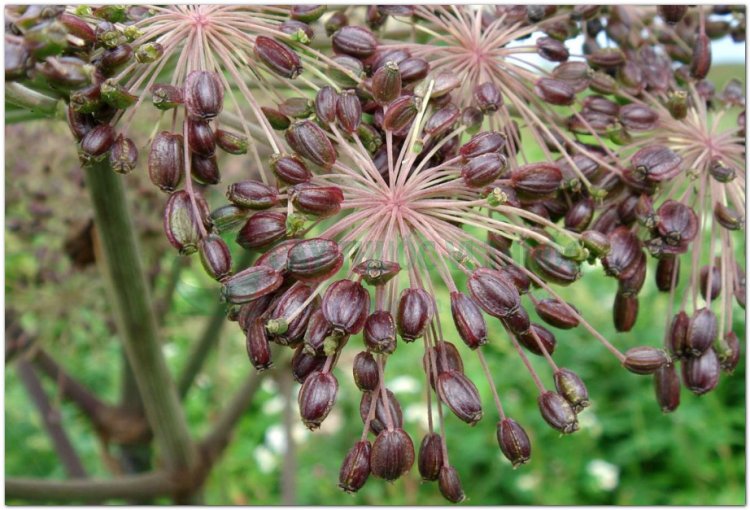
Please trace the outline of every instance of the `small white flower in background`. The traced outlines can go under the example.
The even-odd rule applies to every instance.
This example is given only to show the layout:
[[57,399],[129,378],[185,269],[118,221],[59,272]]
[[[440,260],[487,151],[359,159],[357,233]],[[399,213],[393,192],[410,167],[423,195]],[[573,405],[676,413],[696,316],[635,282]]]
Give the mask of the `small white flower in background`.
[[587,431],[591,436],[595,437],[599,437],[602,433],[602,428],[601,424],[596,415],[590,407],[586,413],[581,413],[578,417],[579,423],[581,430]]
[[259,445],[254,451],[253,455],[257,465],[264,473],[272,472],[276,467],[278,463],[278,459],[276,455],[264,445]]
[[600,459],[594,459],[588,463],[586,469],[588,473],[596,482],[599,489],[607,491],[615,490],[619,482],[619,468],[615,465]]
[[539,486],[540,482],[540,478],[537,474],[529,473],[530,474],[519,475],[516,481],[516,484],[519,489],[526,491],[530,491],[535,489]]
[[422,388],[419,381],[415,378],[410,376],[399,376],[390,381],[388,386],[391,391],[395,393],[418,393]]
[[262,412],[265,414],[275,414],[279,413],[283,410],[285,403],[285,398],[280,395],[276,395],[264,403],[262,407]]
[[427,412],[427,406],[423,403],[415,403],[407,406],[404,411],[404,420],[408,423],[419,423],[423,429],[427,430],[429,426],[429,422]]

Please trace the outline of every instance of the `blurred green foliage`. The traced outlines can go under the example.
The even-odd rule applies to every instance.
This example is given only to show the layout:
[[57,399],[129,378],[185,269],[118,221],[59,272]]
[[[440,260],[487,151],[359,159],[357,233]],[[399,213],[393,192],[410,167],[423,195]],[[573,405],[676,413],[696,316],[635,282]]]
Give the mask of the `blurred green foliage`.
[[[458,467],[470,505],[741,505],[745,503],[745,363],[731,376],[722,375],[718,389],[700,398],[683,389],[681,406],[675,413],[663,415],[654,401],[652,378],[629,374],[584,328],[555,332],[559,343],[554,357],[559,366],[575,369],[587,384],[593,405],[581,415],[581,431],[563,438],[545,424],[537,412],[535,386],[497,322],[491,322],[491,343],[485,351],[507,414],[524,425],[533,442],[532,462],[514,471],[500,453],[495,438],[496,413],[476,356],[460,345],[467,373],[472,374],[485,403],[485,418],[472,430],[449,414],[445,424],[452,464]],[[336,371],[341,386],[337,406],[319,431],[309,433],[296,419],[296,383],[290,396],[280,393],[279,377],[285,377],[283,362],[267,374],[261,388],[236,429],[232,443],[211,474],[204,492],[206,504],[280,504],[284,502],[313,505],[444,505],[435,484],[421,484],[416,469],[393,485],[373,479],[355,496],[346,495],[337,488],[338,470],[345,453],[362,433],[358,410],[360,394],[351,380],[350,368],[360,340],[352,340]],[[6,229],[6,300],[23,311],[22,320],[69,371],[111,403],[116,401],[120,382],[119,350],[96,267],[73,273],[66,259],[56,260],[52,268],[68,274],[64,284],[29,285],[42,263],[30,246],[37,245],[60,250],[62,235],[53,229],[27,240]],[[593,326],[622,350],[638,344],[660,345],[667,311],[667,296],[656,294],[651,263],[636,328],[628,334],[616,334],[611,323],[611,306],[617,282],[603,277],[597,268],[588,267],[582,282],[560,292],[583,312]],[[62,479],[65,475],[43,430],[39,414],[30,402],[11,365],[5,376],[5,476],[29,476]],[[186,400],[186,414],[195,436],[204,434],[250,369],[244,352],[244,338],[236,324],[226,324],[218,348],[210,356]],[[194,257],[180,277],[174,302],[163,328],[165,356],[175,375],[184,366],[193,343],[216,305],[217,290]],[[405,425],[417,447],[425,430],[424,382],[420,367],[421,345],[401,343],[388,365],[387,378],[404,411]],[[44,384],[91,476],[111,477],[102,460],[105,450],[85,419],[71,405],[61,402],[55,386],[45,379]],[[289,404],[295,419],[291,429],[296,442],[296,469],[284,470],[284,407]],[[76,306],[33,306],[33,300],[62,301],[75,290],[80,296]],[[23,198],[6,204],[8,218],[28,216]],[[744,347],[745,312],[735,306],[734,327]],[[745,77],[736,67],[717,69],[717,88],[730,77]],[[281,477],[293,477],[294,499],[282,499]],[[531,359],[548,387],[553,380],[543,359]],[[438,289],[440,314],[451,316],[445,287]],[[155,295],[166,287],[168,270],[161,271],[155,281]],[[6,189],[19,191],[10,171],[6,175]],[[175,254],[167,251],[161,267],[168,267]],[[86,202],[73,212],[86,218]],[[445,336],[459,344],[450,324]],[[6,151],[6,166],[18,164]],[[54,130],[59,140],[66,140],[64,131]]]

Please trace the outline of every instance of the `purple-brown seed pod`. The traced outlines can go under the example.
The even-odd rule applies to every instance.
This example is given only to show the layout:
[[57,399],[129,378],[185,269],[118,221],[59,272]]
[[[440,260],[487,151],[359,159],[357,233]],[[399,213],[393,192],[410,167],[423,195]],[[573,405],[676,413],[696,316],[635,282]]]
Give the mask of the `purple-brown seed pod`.
[[741,357],[741,351],[738,336],[733,331],[729,331],[725,336],[720,343],[717,352],[721,367],[724,371],[731,374],[737,366]]
[[402,81],[405,84],[416,82],[425,78],[430,70],[430,64],[425,59],[417,57],[411,57],[399,63],[399,68]]
[[294,19],[286,20],[279,25],[279,30],[289,35],[291,39],[302,44],[309,44],[314,38],[315,33],[308,23]]
[[453,466],[443,465],[439,472],[438,485],[441,493],[449,502],[456,503],[460,503],[466,498],[462,487],[458,473]]
[[312,288],[301,282],[297,282],[283,293],[269,315],[266,324],[266,328],[274,341],[279,344],[294,346],[301,342],[305,332],[311,315],[315,308],[319,306],[319,301],[309,300],[313,292]]
[[424,436],[419,448],[418,457],[418,467],[420,475],[423,481],[434,481],[438,480],[439,475],[444,463],[443,458],[442,437],[438,434],[434,432],[430,432]]
[[304,343],[304,348],[310,355],[325,356],[325,341],[330,335],[332,331],[332,327],[325,318],[321,308],[316,308],[311,314],[303,337]]
[[153,184],[163,191],[169,193],[173,192],[179,185],[184,172],[184,166],[183,137],[178,134],[162,131],[153,140],[149,154],[148,165],[149,175]]
[[215,154],[216,143],[214,134],[209,121],[196,120],[188,119],[187,123],[188,141],[189,149],[194,153],[207,157]]
[[278,191],[276,188],[255,180],[239,181],[233,184],[228,187],[226,195],[230,202],[240,207],[249,209],[258,210],[267,209],[278,204]]
[[214,279],[220,281],[227,277],[231,272],[232,264],[231,255],[228,247],[222,238],[215,234],[210,234],[199,241],[199,247],[200,259],[206,273]]
[[296,239],[290,239],[281,242],[269,249],[258,258],[253,265],[265,265],[271,267],[283,275],[286,275],[287,271],[287,266],[289,251],[300,241]]
[[619,278],[627,276],[627,272],[634,264],[638,259],[638,255],[641,251],[638,238],[631,230],[626,227],[618,227],[608,235],[608,239],[611,247],[609,253],[601,260],[607,275]]
[[587,229],[593,218],[595,210],[595,200],[591,197],[583,197],[575,202],[565,215],[564,220],[565,228],[574,232],[580,233]]
[[461,167],[461,175],[468,186],[475,188],[482,187],[490,184],[500,177],[507,168],[507,159],[504,155],[497,153],[487,153],[470,159],[468,162]]
[[375,101],[381,105],[385,105],[391,102],[400,96],[402,87],[402,81],[398,63],[389,60],[375,71],[372,78],[371,90]]
[[336,118],[336,108],[338,99],[338,95],[331,85],[323,87],[317,92],[314,104],[316,116],[321,123],[328,124],[335,122]]
[[682,380],[686,387],[692,392],[697,395],[702,395],[714,389],[717,385],[720,373],[720,364],[717,356],[713,349],[707,349],[700,357],[690,358],[682,362]]
[[615,296],[613,307],[613,320],[615,328],[618,332],[627,332],[631,330],[636,323],[639,307],[639,302],[637,296],[622,292],[618,290]]
[[191,201],[187,192],[180,190],[169,197],[165,208],[163,221],[165,233],[170,244],[178,250],[181,255],[189,255],[197,251],[201,233],[198,220],[195,216]]
[[476,424],[482,417],[481,400],[477,388],[470,379],[460,372],[452,370],[448,370],[438,374],[437,392],[440,398],[451,410],[458,418],[472,426]]
[[572,305],[564,303],[554,298],[547,298],[536,302],[535,309],[541,319],[551,326],[561,329],[570,329],[579,326],[579,319],[573,311],[578,313],[576,308]]
[[472,273],[468,281],[468,287],[472,297],[477,304],[487,313],[492,316],[501,319],[506,316],[520,306],[520,296],[517,290],[510,280],[497,271],[485,268],[479,268]]
[[709,72],[711,67],[712,56],[711,53],[711,42],[709,37],[703,33],[698,33],[693,44],[693,51],[690,66],[690,75],[697,80],[701,80],[705,79]]
[[377,477],[389,481],[394,481],[408,472],[411,468],[415,460],[414,447],[411,439],[407,433],[401,428],[396,428],[391,430],[385,430],[378,435],[373,445],[370,460],[370,465],[372,474]]
[[222,299],[227,302],[235,304],[241,304],[249,302],[271,293],[278,289],[283,282],[283,277],[276,271],[270,267],[261,265],[262,266],[252,266],[231,276],[224,281],[221,290]]
[[520,335],[529,331],[531,324],[529,316],[525,309],[523,307],[519,307],[502,319],[503,324],[508,328],[508,330],[514,334]]
[[308,120],[302,120],[294,123],[286,130],[285,135],[286,140],[290,147],[302,157],[327,170],[330,169],[336,160],[336,152],[332,144],[322,129],[313,122]]
[[635,132],[642,131],[648,131],[657,127],[659,117],[656,111],[645,105],[639,104],[629,104],[620,108],[619,117],[619,121],[627,130]]
[[199,183],[206,185],[216,185],[221,181],[221,177],[216,156],[215,155],[207,156],[203,156],[196,153],[191,153],[191,175],[192,179]]
[[673,357],[680,358],[687,356],[687,349],[686,344],[687,334],[690,322],[690,318],[684,311],[680,311],[673,317],[667,337],[666,343],[669,350]]
[[283,238],[286,234],[286,224],[287,214],[275,211],[261,211],[250,217],[237,235],[236,242],[245,249],[254,249],[267,246]]
[[535,85],[534,90],[539,98],[552,105],[562,106],[571,105],[575,100],[575,90],[568,82],[557,79],[549,78],[539,78]]
[[361,122],[362,116],[362,109],[360,101],[353,90],[345,90],[339,95],[336,107],[336,113],[339,126],[348,134],[354,133],[357,129]]
[[384,354],[390,354],[394,352],[397,344],[396,335],[396,327],[395,322],[390,312],[383,310],[379,310],[370,315],[366,320],[363,333],[364,342],[368,350],[375,353]]
[[374,391],[378,388],[379,382],[378,366],[372,354],[366,351],[362,351],[356,355],[353,364],[353,379],[358,388],[362,391]]
[[536,44],[537,52],[540,57],[552,62],[564,62],[568,60],[569,56],[569,52],[564,43],[550,37],[542,37],[536,40]]
[[659,145],[650,145],[636,152],[630,159],[632,168],[626,169],[630,174],[631,179],[637,182],[645,180],[656,183],[673,178],[681,172],[681,168],[682,158],[667,147]]
[[336,214],[340,211],[344,196],[340,188],[333,186],[317,186],[304,183],[289,188],[288,192],[292,203],[298,211],[305,213],[314,215],[320,218],[324,218],[332,216]]
[[312,177],[312,173],[300,159],[295,156],[278,156],[271,159],[271,168],[278,179],[285,183],[294,185],[308,182]]
[[115,172],[122,174],[128,174],[135,168],[138,157],[138,151],[134,142],[129,138],[125,138],[121,133],[113,144],[110,150],[109,157],[110,165]]
[[663,413],[668,413],[676,410],[680,402],[680,388],[681,390],[680,379],[673,364],[661,366],[654,374],[655,391],[657,401]]
[[335,377],[329,372],[318,371],[313,373],[308,376],[300,389],[298,396],[298,403],[302,420],[307,427],[311,430],[317,429],[328,415],[334,404],[338,390],[338,383]]
[[[517,340],[529,351],[538,356],[543,356],[544,352],[542,348],[550,355],[554,353],[556,346],[556,339],[553,333],[539,324],[532,323],[527,331],[517,335]],[[540,347],[538,339],[542,344]]]
[[173,85],[165,84],[154,84],[151,88],[153,106],[160,110],[169,110],[183,104],[184,101],[182,88]]
[[111,148],[115,141],[115,130],[108,124],[101,124],[90,130],[82,139],[80,145],[80,151],[84,160],[95,160],[104,156]]
[[[707,266],[701,267],[700,276],[700,284],[701,294],[705,300],[712,301],[718,297],[721,293],[722,287],[722,283],[721,279],[722,277],[720,268],[716,265]],[[710,280],[710,294],[709,291],[709,278]]]
[[386,261],[374,259],[368,259],[355,266],[352,271],[363,279],[370,285],[376,286],[385,284],[400,272],[401,266],[396,262]]
[[425,133],[433,137],[438,137],[448,131],[454,126],[461,114],[460,110],[454,104],[450,103],[434,112],[427,121],[423,129]]
[[373,54],[377,48],[378,42],[376,38],[370,30],[360,26],[345,26],[334,33],[331,40],[333,48],[336,53],[349,55],[361,59],[367,58]]
[[249,359],[254,368],[259,371],[262,371],[272,367],[272,356],[265,326],[265,320],[261,317],[257,317],[251,320],[246,332],[246,348]]
[[563,434],[569,434],[578,430],[579,426],[574,410],[568,402],[560,395],[552,391],[545,391],[538,396],[538,405],[542,416],[549,425]]
[[370,296],[360,283],[346,279],[342,279],[329,286],[324,295],[322,306],[326,318],[335,330],[348,335],[355,334],[362,330],[368,314],[370,305]]
[[434,314],[434,303],[429,293],[422,289],[418,288],[408,288],[403,290],[400,297],[396,319],[399,334],[407,342],[411,342],[421,337]]
[[515,420],[508,418],[503,418],[497,425],[496,434],[498,443],[503,454],[511,463],[514,469],[523,464],[529,461],[531,453],[531,443],[525,431]]
[[646,346],[640,346],[629,349],[625,354],[625,360],[622,362],[624,367],[635,374],[644,375],[652,374],[663,366],[671,364],[671,360],[668,354],[664,350]]
[[264,106],[262,106],[261,109],[265,117],[273,129],[281,131],[286,130],[290,126],[291,122],[289,118],[281,112],[279,110]]
[[337,243],[331,240],[319,238],[311,238],[298,243],[288,251],[287,269],[290,275],[300,281],[312,283],[327,279],[337,272],[343,264],[343,256]]
[[383,130],[392,131],[398,133],[409,129],[419,110],[419,97],[406,95],[398,98],[387,105],[384,115],[382,124]]
[[372,448],[370,442],[366,440],[362,440],[357,442],[348,452],[342,464],[339,474],[339,487],[344,491],[350,494],[354,493],[361,489],[365,484],[370,474],[370,460]]
[[269,68],[274,73],[284,78],[293,79],[297,77],[303,70],[299,56],[289,47],[265,36],[257,36],[255,40],[254,51],[255,56]]
[[689,357],[697,357],[702,355],[713,343],[716,339],[718,334],[718,321],[716,315],[708,308],[702,308],[695,311],[692,316],[689,323],[685,338],[685,350],[684,354]]
[[546,196],[551,194],[558,190],[562,182],[562,175],[561,171],[557,165],[550,163],[534,163],[520,166],[511,172],[511,182],[514,189],[520,196],[531,198],[537,198]]
[[301,384],[305,382],[309,375],[322,369],[327,359],[325,356],[315,356],[310,354],[304,350],[304,346],[300,345],[296,349],[291,361],[291,368],[294,379]]
[[224,88],[217,73],[197,70],[189,73],[186,79],[184,87],[184,99],[187,112],[190,117],[199,120],[209,120],[214,118],[223,110]]
[[[382,393],[364,392],[361,399],[359,411],[363,424],[368,418],[373,399],[376,398],[376,405],[375,414],[370,424],[370,432],[376,435],[380,434],[387,428],[388,420],[386,409],[383,403]],[[403,426],[403,414],[399,403],[395,396],[391,391],[386,389],[386,393],[390,415],[394,428],[399,428]]]
[[563,286],[569,285],[577,280],[581,277],[580,267],[578,263],[565,257],[553,247],[549,245],[544,244],[533,247],[527,256],[527,267],[541,278],[547,282]]
[[451,303],[451,309],[453,320],[459,335],[467,346],[471,349],[475,349],[487,343],[487,326],[485,320],[479,307],[469,296],[463,293],[455,291],[450,293]]
[[473,158],[485,154],[498,152],[503,149],[506,143],[506,137],[501,133],[493,131],[485,131],[473,136],[471,139],[460,147],[459,153],[464,161],[468,161]]
[[662,292],[668,292],[672,289],[673,285],[672,283],[674,278],[674,288],[679,284],[679,280],[680,258],[673,255],[664,255],[658,261],[655,275],[656,287]]
[[493,82],[485,82],[476,86],[473,92],[473,95],[476,106],[485,114],[490,114],[499,110],[503,103],[502,95],[498,87]]

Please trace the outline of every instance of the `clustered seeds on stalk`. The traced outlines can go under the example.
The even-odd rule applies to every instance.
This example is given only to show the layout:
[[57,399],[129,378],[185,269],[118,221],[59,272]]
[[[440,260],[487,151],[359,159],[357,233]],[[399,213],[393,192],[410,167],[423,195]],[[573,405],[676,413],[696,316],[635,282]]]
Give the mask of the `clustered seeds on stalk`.
[[[589,390],[573,369],[557,366],[555,329],[582,328],[630,372],[654,376],[658,403],[665,412],[679,405],[680,381],[674,366],[681,362],[683,384],[698,395],[716,387],[720,367],[730,372],[740,360],[739,339],[733,330],[732,295],[744,307],[744,277],[735,237],[744,226],[744,95],[734,80],[718,95],[706,78],[711,65],[711,39],[727,35],[744,42],[744,8],[668,6],[369,6],[333,10],[317,7],[212,6],[61,8],[6,8],[6,78],[64,97],[83,165],[107,159],[114,171],[126,174],[137,166],[139,150],[129,135],[134,114],[145,102],[158,118],[149,137],[147,168],[153,183],[168,196],[163,219],[167,239],[183,256],[198,252],[206,272],[219,282],[229,317],[244,331],[249,362],[259,371],[273,366],[272,343],[294,350],[290,370],[301,386],[297,397],[301,419],[310,430],[320,427],[337,401],[343,349],[356,349],[352,376],[361,393],[362,433],[343,460],[338,485],[347,492],[357,492],[371,476],[393,482],[417,466],[422,480],[437,481],[441,494],[452,503],[465,499],[457,466],[451,466],[444,422],[455,418],[473,427],[491,415],[500,451],[516,467],[531,461],[531,442],[523,426],[504,412],[500,383],[483,351],[489,342],[508,342],[530,375],[542,420],[565,435],[579,430],[578,416],[589,404]],[[588,263],[619,281],[613,305],[614,327],[624,333],[634,326],[649,258],[656,258],[656,287],[668,293],[672,319],[662,341],[653,337],[623,352],[587,322],[584,311],[563,299],[554,287],[576,285]],[[390,356],[406,356],[422,362],[428,426],[418,447],[405,429],[400,403],[388,386]],[[248,178],[226,186],[226,203],[211,208],[202,191],[221,182],[216,149],[248,159]],[[258,256],[250,267],[234,269],[226,239],[232,233],[238,245]],[[483,377],[491,391],[493,411],[486,411],[475,382]],[[687,290],[678,293],[682,258],[690,259]],[[482,373],[464,371],[463,356],[477,356]],[[583,37],[583,54],[571,54],[569,41]],[[438,312],[442,300],[450,301],[450,318]],[[451,321],[462,342],[443,333]],[[534,366],[533,357],[540,357],[547,375]]]

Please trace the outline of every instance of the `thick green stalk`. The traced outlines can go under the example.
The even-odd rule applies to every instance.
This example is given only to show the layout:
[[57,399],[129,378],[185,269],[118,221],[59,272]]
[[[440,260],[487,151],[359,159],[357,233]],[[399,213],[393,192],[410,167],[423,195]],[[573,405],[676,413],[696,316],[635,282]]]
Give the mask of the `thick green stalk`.
[[97,230],[105,259],[105,264],[111,284],[113,303],[123,343],[141,395],[148,420],[153,430],[165,467],[173,473],[186,473],[192,466],[195,455],[186,420],[173,382],[168,371],[157,335],[156,323],[146,281],[121,179],[110,169],[109,162],[105,161],[86,167],[86,181],[94,207]]

